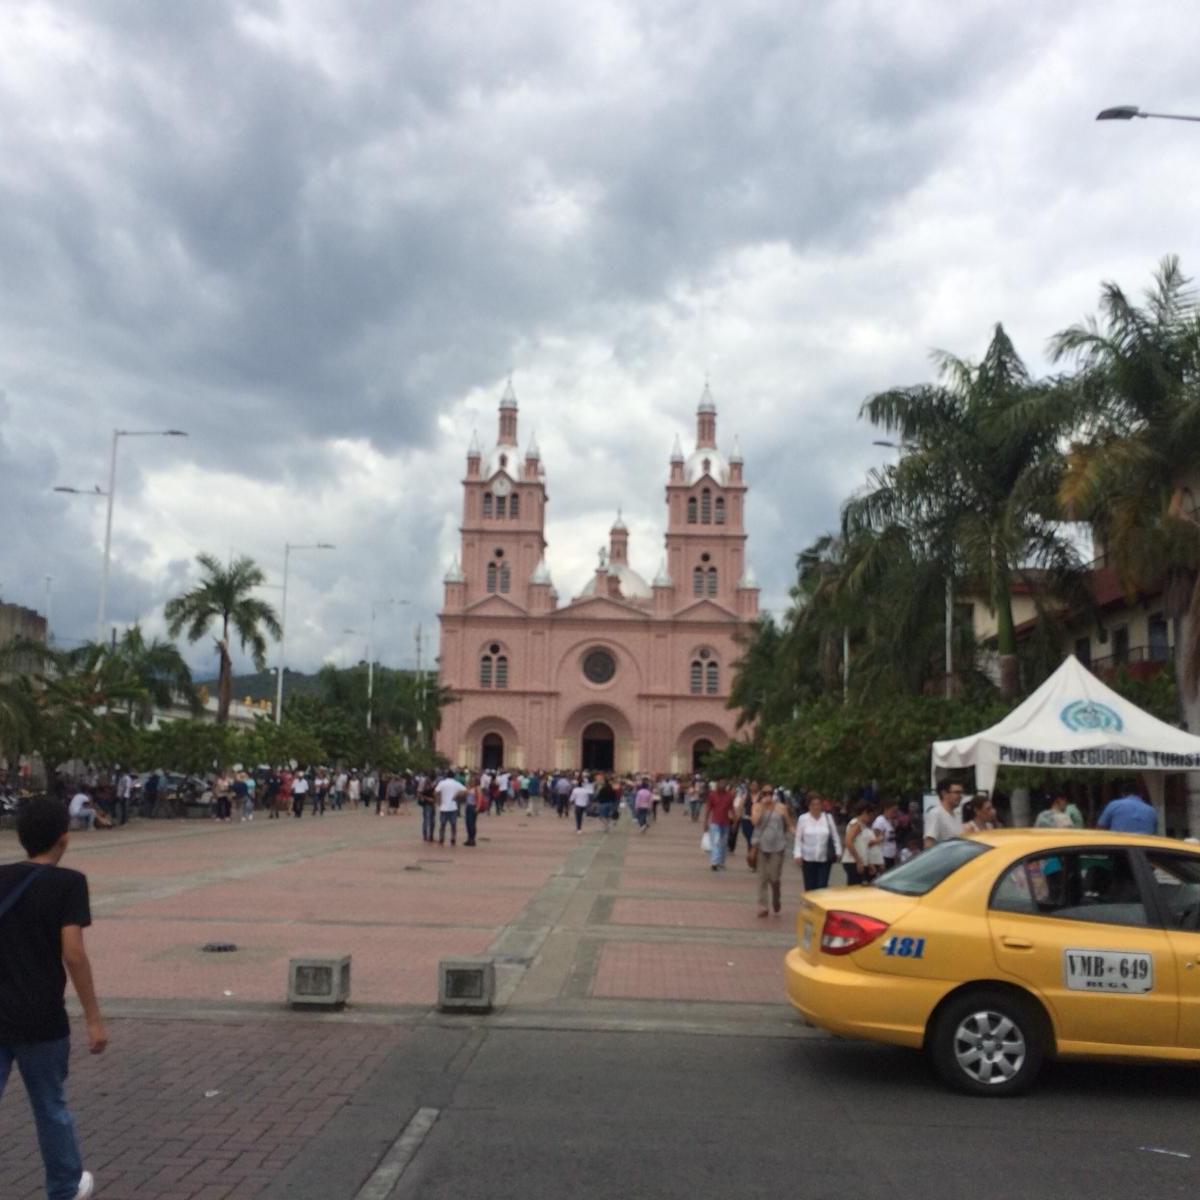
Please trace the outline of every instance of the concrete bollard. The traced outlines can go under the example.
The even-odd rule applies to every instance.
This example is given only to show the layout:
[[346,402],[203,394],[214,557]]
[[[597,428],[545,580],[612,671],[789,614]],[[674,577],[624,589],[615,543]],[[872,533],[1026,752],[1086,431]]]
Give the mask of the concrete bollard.
[[341,1008],[349,1000],[351,975],[351,956],[326,958],[322,957],[290,958],[287,997],[289,1006]]
[[489,958],[463,958],[443,960],[439,963],[438,1006],[440,1011],[483,1013],[489,1012],[493,1009],[495,994],[495,962]]

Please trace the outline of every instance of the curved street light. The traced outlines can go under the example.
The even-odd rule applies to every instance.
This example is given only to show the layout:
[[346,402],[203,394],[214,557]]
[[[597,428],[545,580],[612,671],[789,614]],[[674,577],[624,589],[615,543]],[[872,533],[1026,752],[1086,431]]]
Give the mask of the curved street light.
[[1097,114],[1096,120],[1131,120],[1135,118],[1145,119],[1150,118],[1165,119],[1192,122],[1200,122],[1200,116],[1149,112],[1145,112],[1135,105],[1123,105],[1106,108]]
[[134,430],[114,429],[112,435],[108,489],[104,492],[97,486],[93,491],[61,486],[53,489],[57,492],[93,496],[105,496],[107,500],[103,565],[97,615],[97,642],[105,642],[107,616],[107,600],[110,566],[113,517],[116,481],[117,454],[120,437],[168,437],[173,438],[188,437],[187,432],[179,429],[153,430]]

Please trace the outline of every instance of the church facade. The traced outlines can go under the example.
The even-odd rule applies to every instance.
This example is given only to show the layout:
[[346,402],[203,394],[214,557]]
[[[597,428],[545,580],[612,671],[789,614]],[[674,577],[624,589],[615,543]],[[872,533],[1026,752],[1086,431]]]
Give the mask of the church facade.
[[727,459],[717,448],[717,410],[706,384],[697,412],[695,449],[686,457],[678,438],[668,464],[665,556],[652,584],[629,566],[629,534],[619,514],[593,577],[580,595],[561,604],[546,563],[546,475],[535,440],[518,449],[518,402],[510,382],[500,402],[498,441],[486,454],[474,438],[467,455],[459,555],[445,576],[440,628],[440,681],[453,698],[444,708],[436,746],[456,766],[543,769],[587,769],[649,772],[690,771],[708,749],[725,745],[735,733],[736,714],[726,707],[739,648],[735,639],[758,615],[758,586],[746,560],[744,463],[736,446]]

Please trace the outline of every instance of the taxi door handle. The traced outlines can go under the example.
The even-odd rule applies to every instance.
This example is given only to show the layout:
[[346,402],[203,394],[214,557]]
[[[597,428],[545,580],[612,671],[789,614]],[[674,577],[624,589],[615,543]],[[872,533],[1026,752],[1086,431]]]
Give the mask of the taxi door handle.
[[1033,945],[1032,941],[1022,938],[1002,936],[1000,940],[1006,948],[1020,950],[1033,950]]

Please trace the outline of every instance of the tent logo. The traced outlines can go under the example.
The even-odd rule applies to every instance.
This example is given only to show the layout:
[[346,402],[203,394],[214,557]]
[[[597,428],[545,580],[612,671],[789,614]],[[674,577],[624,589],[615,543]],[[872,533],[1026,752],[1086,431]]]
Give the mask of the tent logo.
[[1090,700],[1077,700],[1066,705],[1061,712],[1060,718],[1065,727],[1073,732],[1123,731],[1123,721],[1119,714],[1109,706]]

